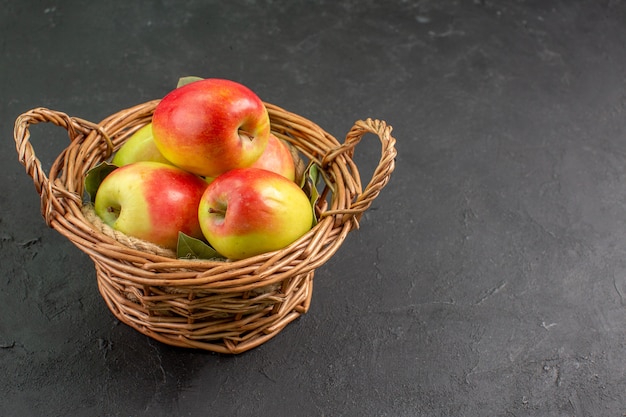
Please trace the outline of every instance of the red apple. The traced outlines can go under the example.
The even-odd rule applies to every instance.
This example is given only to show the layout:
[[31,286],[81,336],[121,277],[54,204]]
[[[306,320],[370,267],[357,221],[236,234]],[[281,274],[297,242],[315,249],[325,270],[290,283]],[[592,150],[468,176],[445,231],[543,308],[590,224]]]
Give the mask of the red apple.
[[198,239],[203,237],[197,216],[199,202],[208,184],[200,177],[168,164],[149,161],[141,161],[117,168],[104,178],[97,191],[94,206],[95,212],[103,221],[114,229],[130,236],[145,240],[166,248],[176,249],[179,231]]
[[274,135],[275,134],[270,133],[267,146],[261,157],[254,162],[250,167],[259,168],[275,172],[293,181],[295,180],[295,165],[292,154],[288,147],[289,146]]
[[206,189],[198,206],[198,216],[204,236],[217,252],[230,259],[241,259],[282,248],[292,243],[310,230],[313,220],[312,210],[309,199],[301,188],[294,182],[276,173],[267,170],[255,168],[233,169],[217,177]]
[[263,152],[267,144],[270,131],[270,124],[268,112],[260,98],[246,86],[230,80],[210,78],[192,82],[176,89],[167,94],[156,107],[152,119],[154,140],[161,153],[175,165],[187,171],[206,177],[215,177],[231,169],[247,167],[257,160]]

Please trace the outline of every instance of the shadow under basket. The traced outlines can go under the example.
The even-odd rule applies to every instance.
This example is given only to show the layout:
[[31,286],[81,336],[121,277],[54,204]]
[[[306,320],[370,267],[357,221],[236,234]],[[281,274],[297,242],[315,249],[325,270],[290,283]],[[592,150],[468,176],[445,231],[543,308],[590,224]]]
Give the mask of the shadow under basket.
[[[154,100],[117,112],[97,124],[46,108],[33,109],[19,116],[15,123],[14,137],[19,160],[33,180],[41,199],[41,212],[47,224],[67,238],[94,261],[100,293],[111,311],[121,322],[154,339],[170,345],[230,354],[238,354],[258,346],[275,336],[288,324],[308,310],[311,301],[314,272],[336,252],[350,231],[357,227],[361,216],[388,182],[395,165],[396,150],[390,127],[383,121],[369,119],[357,121],[342,144],[314,123],[267,102],[273,134],[293,145],[302,159],[315,162],[322,170],[327,182],[316,207],[319,221],[307,234],[283,249],[236,261],[178,259],[147,246],[106,233],[91,220],[84,208],[84,178],[89,170],[109,158],[133,133],[148,123],[159,100]],[[49,122],[67,130],[71,142],[58,156],[46,174],[30,142],[30,125]],[[381,157],[369,183],[363,189],[357,166],[353,159],[354,148],[366,133],[377,135],[381,144]]]

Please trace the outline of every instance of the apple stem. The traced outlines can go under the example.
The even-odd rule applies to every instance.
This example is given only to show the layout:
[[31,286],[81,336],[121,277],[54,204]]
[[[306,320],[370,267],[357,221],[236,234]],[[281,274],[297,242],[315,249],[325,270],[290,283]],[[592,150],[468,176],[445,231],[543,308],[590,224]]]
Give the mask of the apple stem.
[[111,221],[116,221],[119,217],[121,212],[121,208],[117,206],[108,206],[106,209],[107,213],[109,213],[113,216],[113,220]]
[[218,214],[223,215],[225,214],[225,210],[215,209],[217,208],[210,207],[208,211],[212,214]]
[[240,129],[239,129],[238,133],[241,138],[246,138],[251,141],[254,140],[254,135],[244,130]]

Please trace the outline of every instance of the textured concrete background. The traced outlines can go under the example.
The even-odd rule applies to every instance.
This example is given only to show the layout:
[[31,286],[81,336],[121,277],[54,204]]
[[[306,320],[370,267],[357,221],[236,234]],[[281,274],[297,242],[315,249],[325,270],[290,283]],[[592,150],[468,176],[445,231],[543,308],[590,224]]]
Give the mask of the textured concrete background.
[[[0,371],[0,416],[448,416],[623,416],[626,411],[626,4],[621,1],[286,1],[0,1],[0,166]],[[249,86],[265,100],[309,118],[340,139],[362,117],[380,118],[393,125],[399,154],[392,180],[336,255],[316,273],[312,309],[265,345],[236,357],[172,348],[147,338],[115,320],[100,297],[91,260],[43,222],[34,185],[17,160],[11,135],[16,116],[40,105],[96,122],[118,110],[165,95],[182,75],[231,78]],[[32,128],[36,154],[47,168],[67,143],[67,132],[47,125]],[[360,143],[356,155],[365,178],[377,162],[379,145],[373,140]]]

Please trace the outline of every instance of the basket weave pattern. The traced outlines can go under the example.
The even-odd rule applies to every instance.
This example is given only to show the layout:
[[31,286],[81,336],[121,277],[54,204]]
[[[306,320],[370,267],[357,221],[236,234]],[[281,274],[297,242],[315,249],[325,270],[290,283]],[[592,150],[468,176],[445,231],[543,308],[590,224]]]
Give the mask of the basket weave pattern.
[[[293,145],[303,159],[315,161],[321,168],[328,182],[316,207],[319,222],[306,234],[286,248],[237,261],[193,260],[176,259],[169,254],[147,244],[104,233],[84,207],[84,177],[89,170],[112,155],[130,135],[150,121],[158,99],[117,112],[97,124],[53,110],[37,108],[24,113],[16,120],[14,134],[19,161],[24,165],[41,197],[41,212],[47,224],[66,237],[93,260],[100,293],[111,311],[119,320],[148,336],[170,345],[233,354],[241,353],[258,346],[273,337],[288,324],[308,310],[311,301],[314,272],[334,254],[352,229],[357,228],[361,217],[388,182],[395,165],[396,150],[390,127],[383,121],[369,119],[356,122],[342,143],[309,120],[266,102],[273,134]],[[67,130],[70,142],[45,173],[30,141],[29,126],[43,122],[55,124]],[[355,147],[366,133],[377,135],[381,143],[381,157],[369,183],[363,188],[357,167],[352,158]]]

